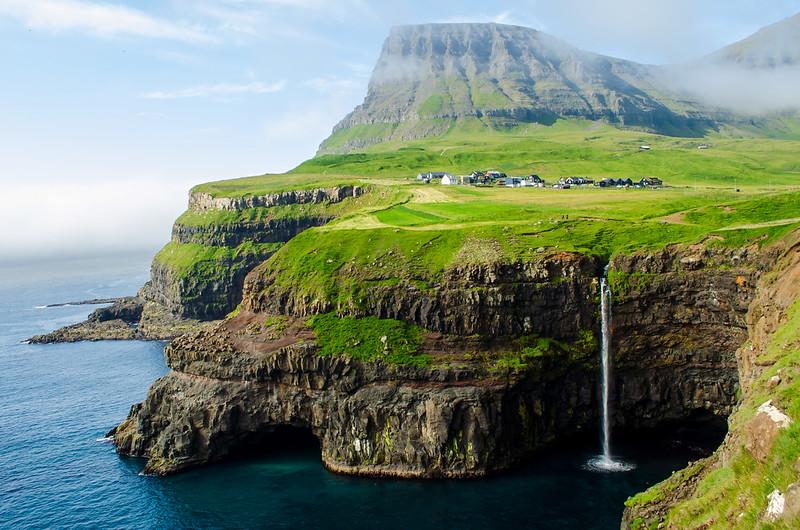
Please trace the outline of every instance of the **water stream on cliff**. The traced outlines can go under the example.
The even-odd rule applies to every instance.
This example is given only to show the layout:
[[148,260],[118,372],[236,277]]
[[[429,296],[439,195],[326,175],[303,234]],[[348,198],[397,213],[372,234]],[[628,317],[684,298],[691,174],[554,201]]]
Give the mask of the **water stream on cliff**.
[[635,468],[633,464],[614,458],[611,451],[611,433],[612,429],[611,422],[611,386],[612,364],[613,358],[611,348],[611,320],[612,316],[611,309],[612,294],[607,281],[608,271],[607,265],[600,280],[601,341],[601,414],[602,454],[589,460],[585,467],[590,470],[605,472],[618,472],[629,471]]
[[166,478],[139,476],[143,461],[118,457],[112,445],[99,441],[110,428],[126,416],[131,405],[143,399],[151,382],[166,373],[162,343],[110,342],[44,345],[20,344],[27,337],[82,320],[94,307],[35,308],[49,303],[132,294],[147,278],[147,259],[143,259],[134,266],[128,262],[103,269],[94,264],[81,266],[82,270],[66,276],[64,262],[54,263],[53,270],[41,275],[27,267],[14,277],[0,271],[0,528],[323,528],[372,529],[461,527],[466,528],[617,529],[626,498],[712,451],[721,442],[725,428],[712,436],[706,424],[700,432],[672,429],[656,434],[615,432],[613,454],[640,464],[629,473],[594,473],[582,467],[597,447],[593,436],[560,443],[557,448],[538,454],[509,473],[482,480],[455,481],[382,480],[335,475],[322,468],[318,446],[299,444]]

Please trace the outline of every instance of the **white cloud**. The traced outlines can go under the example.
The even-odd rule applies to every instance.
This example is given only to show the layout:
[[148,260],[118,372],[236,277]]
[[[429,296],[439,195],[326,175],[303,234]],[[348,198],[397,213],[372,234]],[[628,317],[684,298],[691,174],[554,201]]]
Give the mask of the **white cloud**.
[[156,18],[139,11],[124,6],[74,0],[0,0],[0,16],[4,15],[19,19],[31,27],[54,31],[73,30],[85,31],[98,36],[107,37],[122,35],[174,40],[189,42],[208,42],[214,40],[210,36],[199,30]]
[[212,22],[220,32],[234,37],[240,44],[251,39],[274,37],[297,39],[329,46],[336,45],[337,41],[309,30],[309,20],[314,19],[318,20],[351,22],[355,20],[372,23],[376,23],[380,20],[377,13],[366,0],[175,0],[185,11],[196,13]]
[[262,94],[279,92],[284,89],[287,83],[284,79],[277,82],[268,84],[261,82],[255,82],[243,84],[235,84],[225,83],[206,85],[202,85],[174,91],[156,91],[147,93],[143,95],[144,98],[157,100],[178,99],[202,97],[247,94]]
[[344,77],[332,75],[315,78],[303,82],[303,86],[307,86],[321,93],[330,94],[363,94],[366,92],[368,77],[363,76],[355,77]]
[[480,14],[448,17],[440,22],[446,23],[482,23],[491,22],[499,24],[515,25],[529,27],[541,30],[546,30],[545,25],[539,20],[529,16],[521,17],[510,10],[506,10],[495,14]]

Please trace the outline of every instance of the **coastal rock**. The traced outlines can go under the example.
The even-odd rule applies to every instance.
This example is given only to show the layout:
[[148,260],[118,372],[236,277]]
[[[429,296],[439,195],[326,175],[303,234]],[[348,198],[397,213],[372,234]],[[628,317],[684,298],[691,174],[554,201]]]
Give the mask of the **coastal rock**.
[[745,428],[745,446],[754,458],[764,464],[771,451],[776,438],[781,430],[786,428],[793,422],[790,418],[773,405],[771,401],[767,401],[758,408],[756,415]]
[[238,350],[225,325],[202,336],[181,338],[168,348],[167,359],[174,371],[154,384],[144,403],[134,406],[128,419],[111,432],[121,453],[148,458],[147,472],[165,474],[223,458],[284,426],[307,429],[320,440],[323,464],[333,471],[360,475],[406,477],[472,477],[505,469],[527,452],[561,435],[575,432],[592,423],[595,406],[592,393],[583,391],[594,380],[594,371],[576,368],[561,371],[551,364],[542,364],[537,376],[511,382],[445,371],[360,362],[340,357],[321,357],[312,342],[265,352]]

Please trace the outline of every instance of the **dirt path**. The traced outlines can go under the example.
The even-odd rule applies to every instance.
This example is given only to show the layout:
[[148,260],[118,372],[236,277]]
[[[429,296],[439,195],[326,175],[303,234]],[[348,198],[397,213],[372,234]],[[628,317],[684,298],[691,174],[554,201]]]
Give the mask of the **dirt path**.
[[754,229],[788,225],[791,224],[800,223],[800,217],[795,218],[790,218],[760,223],[740,225],[725,227],[717,229],[716,231],[730,231],[748,229]]
[[454,202],[452,198],[440,190],[430,187],[418,188],[413,190],[413,197],[412,201],[415,203],[424,204],[439,203]]
[[661,218],[661,220],[669,224],[686,225],[690,224],[685,219],[686,211],[680,211],[682,212],[677,212]]

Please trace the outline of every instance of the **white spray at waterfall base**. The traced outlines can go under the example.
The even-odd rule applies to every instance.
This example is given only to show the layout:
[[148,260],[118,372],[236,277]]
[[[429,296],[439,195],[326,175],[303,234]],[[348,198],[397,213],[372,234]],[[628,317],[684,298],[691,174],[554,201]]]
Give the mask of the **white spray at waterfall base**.
[[591,459],[584,466],[586,470],[605,472],[614,472],[629,471],[635,468],[635,465],[613,458],[611,450],[611,416],[610,381],[612,368],[611,335],[611,291],[606,280],[608,267],[600,280],[601,316],[601,402],[602,424],[602,454]]

